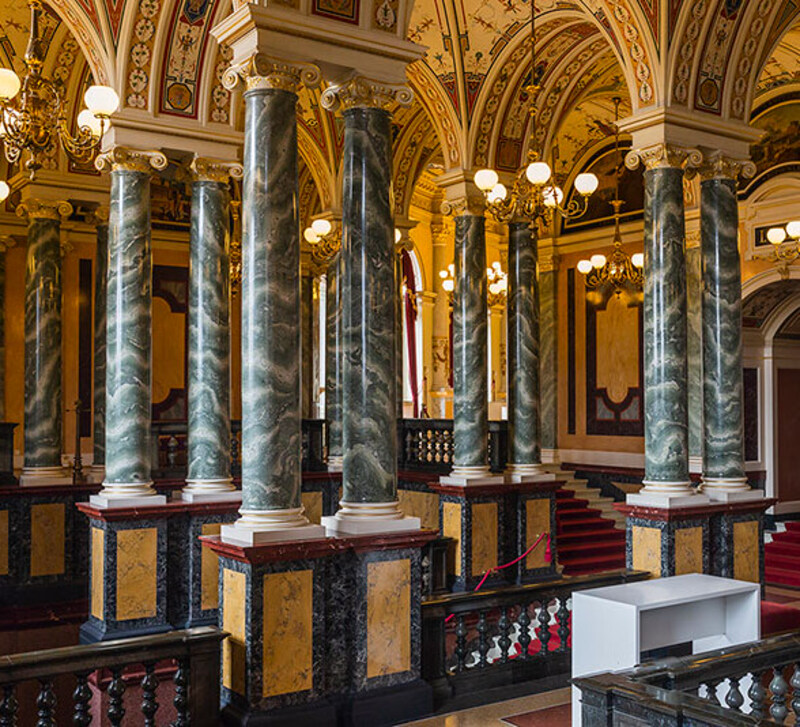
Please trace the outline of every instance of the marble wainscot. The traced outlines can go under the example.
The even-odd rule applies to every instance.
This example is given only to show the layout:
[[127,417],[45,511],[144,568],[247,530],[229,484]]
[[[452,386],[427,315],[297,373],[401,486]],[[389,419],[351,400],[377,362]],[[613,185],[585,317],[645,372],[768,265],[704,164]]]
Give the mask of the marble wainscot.
[[225,724],[313,725],[390,725],[432,712],[431,690],[420,678],[421,642],[421,548],[436,536],[435,530],[377,536],[360,536],[277,542],[247,548],[223,542],[219,536],[202,537],[203,545],[219,556],[220,627],[230,634],[223,645],[222,701]]
[[[430,488],[440,496],[440,532],[443,537],[452,539],[448,552],[448,579],[452,592],[474,590],[487,571],[511,561],[523,553],[541,534],[555,532],[555,491],[562,485],[561,480],[544,484],[528,483],[511,483],[500,485],[448,485],[440,483],[432,484]],[[551,543],[551,562],[546,564],[543,557],[547,546],[546,537],[526,559],[515,566],[490,574],[484,583],[485,587],[506,585],[510,582],[531,582],[556,576],[555,537]]]

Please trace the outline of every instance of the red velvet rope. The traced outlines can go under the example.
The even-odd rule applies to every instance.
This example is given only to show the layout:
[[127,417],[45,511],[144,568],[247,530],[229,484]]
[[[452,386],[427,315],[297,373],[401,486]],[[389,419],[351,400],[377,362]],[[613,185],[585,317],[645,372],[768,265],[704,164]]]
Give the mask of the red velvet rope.
[[[511,567],[525,558],[533,551],[546,535],[547,539],[547,545],[545,553],[545,563],[551,563],[550,533],[542,533],[532,545],[522,554],[513,560],[503,565],[499,565],[492,568],[485,572],[482,578],[473,591],[476,592],[480,590],[489,576],[493,573],[498,572],[504,569]],[[445,618],[445,623],[449,622],[455,615],[451,614]]]

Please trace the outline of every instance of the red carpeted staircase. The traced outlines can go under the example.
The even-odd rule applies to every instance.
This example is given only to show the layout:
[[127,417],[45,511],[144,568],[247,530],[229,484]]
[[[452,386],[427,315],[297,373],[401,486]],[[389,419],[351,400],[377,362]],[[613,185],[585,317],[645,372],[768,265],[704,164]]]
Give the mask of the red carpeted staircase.
[[567,489],[559,489],[556,494],[557,546],[559,564],[563,566],[563,575],[572,576],[625,568],[625,532],[615,528],[614,520],[602,517],[600,509],[588,508],[588,500],[576,498],[574,491]]
[[765,545],[765,579],[767,583],[778,585],[800,588],[800,522],[787,522],[786,531],[775,533],[771,542]]

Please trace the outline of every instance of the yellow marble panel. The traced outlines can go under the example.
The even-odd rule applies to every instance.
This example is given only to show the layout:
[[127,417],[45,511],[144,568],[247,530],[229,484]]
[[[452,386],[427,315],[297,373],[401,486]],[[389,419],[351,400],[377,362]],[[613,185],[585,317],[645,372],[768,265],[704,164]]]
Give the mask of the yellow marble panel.
[[137,528],[117,531],[116,620],[122,620],[155,617],[157,609],[157,528]]
[[[205,610],[218,608],[219,602],[219,559],[216,553],[206,547],[201,547],[201,609]],[[206,523],[201,526],[201,535],[220,535],[221,523]]]
[[[639,348],[635,343],[639,337],[639,314],[637,306],[629,306],[624,298],[612,296],[604,309],[596,309],[596,388],[605,388],[612,402],[622,403],[630,390],[639,386]],[[620,341],[629,342],[628,345],[620,345]]]
[[448,556],[447,571],[457,576],[461,575],[461,541],[462,537],[461,518],[461,505],[458,503],[448,502],[444,502],[442,508],[442,536],[454,539],[455,543],[453,549],[448,551]]
[[701,527],[679,528],[675,533],[675,575],[679,575],[691,573],[703,573],[702,531]]
[[31,539],[30,572],[31,576],[57,575],[65,573],[65,505],[61,503],[31,505]]
[[367,563],[367,677],[369,678],[406,671],[410,669],[410,577],[411,579],[409,558],[389,561]]
[[245,695],[245,677],[246,655],[245,647],[246,631],[246,574],[229,569],[223,569],[223,608],[222,629],[230,635],[223,641],[222,656],[222,682],[225,687],[241,695]]
[[760,583],[760,575],[759,560],[760,556],[759,541],[759,527],[757,521],[746,521],[742,522],[735,522],[733,528],[734,566],[734,579]]
[[632,526],[633,570],[649,571],[655,577],[661,577],[661,531],[657,528],[641,526]]
[[305,510],[305,515],[311,523],[320,524],[322,515],[323,501],[323,497],[322,492],[317,491],[313,492],[302,492],[302,504]]
[[436,493],[421,492],[413,490],[408,490],[400,489],[398,492],[398,499],[400,508],[405,515],[420,518],[422,528],[426,529],[439,530],[439,497]]
[[160,296],[153,296],[152,303],[152,402],[157,403],[165,401],[172,390],[184,388],[186,328],[186,314],[172,312],[168,302]]
[[99,620],[104,620],[104,571],[105,549],[105,533],[101,528],[93,527],[91,537],[91,614]]
[[0,512],[0,575],[9,575],[9,510],[4,510]]
[[[549,497],[539,499],[530,499],[526,501],[526,548],[530,547],[542,533],[549,533],[551,520],[550,505]],[[549,565],[545,560],[547,545],[547,538],[545,537],[526,558],[526,568],[531,569],[544,567]]]
[[480,503],[472,506],[472,546],[471,550],[472,562],[472,576],[478,576],[498,565],[498,508],[497,503]]
[[264,632],[263,637],[263,696],[267,697],[310,690],[313,685],[313,639],[312,626],[313,604],[313,574],[311,570],[265,574],[263,586]]

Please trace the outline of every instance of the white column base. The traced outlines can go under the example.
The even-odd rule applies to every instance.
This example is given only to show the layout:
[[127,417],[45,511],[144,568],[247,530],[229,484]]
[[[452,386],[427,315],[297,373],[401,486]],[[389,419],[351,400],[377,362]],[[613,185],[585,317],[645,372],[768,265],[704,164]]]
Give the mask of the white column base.
[[709,503],[709,499],[706,495],[695,490],[689,482],[650,482],[643,480],[644,487],[638,493],[626,495],[626,504],[640,506],[647,506],[667,509],[694,506],[701,506]]
[[553,482],[556,478],[555,474],[546,471],[542,464],[508,464],[505,473],[505,481],[511,483],[526,483]]
[[177,494],[176,499],[191,503],[196,502],[230,502],[241,501],[242,493],[233,486],[231,477],[217,479],[195,480],[187,479],[185,487]]
[[64,468],[59,466],[51,467],[24,467],[20,479],[20,486],[39,486],[68,484],[72,484],[72,476],[70,472]]
[[152,487],[152,482],[146,483],[103,483],[103,490],[96,495],[92,495],[89,500],[90,504],[100,508],[121,508],[155,506],[166,504],[166,496],[158,495]]
[[561,461],[559,451],[558,449],[541,448],[540,457],[543,464],[556,465],[560,465]]
[[333,455],[328,457],[327,466],[329,472],[342,472],[343,468],[343,455]]
[[712,502],[740,502],[755,501],[764,499],[765,493],[761,490],[751,488],[747,483],[747,479],[743,478],[731,480],[714,479],[710,478],[703,480],[702,487],[702,491]]
[[86,481],[89,483],[102,483],[105,477],[105,465],[94,465],[93,463],[90,467],[88,472],[86,476]]
[[341,501],[339,511],[334,515],[321,518],[321,522],[329,536],[383,534],[408,531],[417,531],[421,529],[421,522],[419,518],[404,516],[397,501],[385,503],[353,503]]
[[240,510],[241,518],[231,525],[222,525],[220,534],[223,542],[250,547],[276,542],[318,539],[325,537],[325,529],[321,526],[310,523],[303,514],[304,507],[290,509],[263,511],[252,511]]
[[497,485],[506,483],[505,476],[492,474],[488,466],[454,466],[449,475],[440,476],[440,483],[446,485],[466,486],[485,485]]

